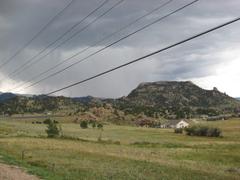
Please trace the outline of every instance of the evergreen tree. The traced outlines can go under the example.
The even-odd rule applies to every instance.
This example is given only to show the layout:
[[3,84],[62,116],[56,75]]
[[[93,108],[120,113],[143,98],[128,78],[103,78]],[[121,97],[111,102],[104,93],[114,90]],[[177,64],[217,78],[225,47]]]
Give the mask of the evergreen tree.
[[49,138],[53,138],[59,136],[59,130],[56,124],[57,123],[55,123],[51,120],[50,120],[47,126],[47,128],[46,132]]

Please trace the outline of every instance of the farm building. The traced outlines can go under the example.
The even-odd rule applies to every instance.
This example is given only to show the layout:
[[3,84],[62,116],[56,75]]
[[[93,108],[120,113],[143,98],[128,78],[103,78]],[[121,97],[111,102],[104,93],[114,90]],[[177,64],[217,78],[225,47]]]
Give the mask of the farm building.
[[189,122],[188,122],[185,120],[171,120],[169,121],[165,124],[162,125],[162,128],[181,128],[188,127],[190,125]]

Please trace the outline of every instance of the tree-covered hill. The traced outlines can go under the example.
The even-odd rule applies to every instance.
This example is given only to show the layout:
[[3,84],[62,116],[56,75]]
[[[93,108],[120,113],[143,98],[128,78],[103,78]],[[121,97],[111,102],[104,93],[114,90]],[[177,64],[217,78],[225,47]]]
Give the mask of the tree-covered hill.
[[175,118],[194,117],[202,115],[214,116],[224,114],[240,113],[240,101],[227,95],[219,91],[215,88],[212,90],[205,90],[188,81],[184,82],[172,81],[161,81],[159,82],[154,82],[142,83],[127,96],[117,99],[103,99],[90,96],[84,97],[71,98],[60,96],[56,97],[52,96],[27,96],[11,94],[11,93],[0,94],[0,113],[3,114],[37,113],[42,113],[46,111],[52,111],[61,112],[59,111],[72,112],[87,111],[91,108],[96,107],[106,107],[106,104],[110,105],[115,109],[123,111],[127,114],[131,114],[136,115],[144,113],[145,115],[153,117],[169,117]]
[[227,113],[233,113],[239,110],[240,102],[224,93],[222,93],[215,88],[212,90],[205,90],[201,88],[189,81],[184,82],[170,81],[159,81],[161,82],[142,83],[135,89],[126,97],[120,98],[116,104],[121,109],[131,113],[144,111],[148,115],[152,116],[157,113],[160,113],[160,115],[175,115],[180,116],[203,115],[215,115]]
[[65,109],[70,109],[73,107],[80,106],[80,103],[77,102],[70,98],[65,97],[61,96],[57,97],[41,96],[37,96],[29,97],[16,95],[11,98],[5,99],[4,101],[0,102],[0,113],[3,114],[10,114],[33,113],[42,113],[48,111],[59,111]]

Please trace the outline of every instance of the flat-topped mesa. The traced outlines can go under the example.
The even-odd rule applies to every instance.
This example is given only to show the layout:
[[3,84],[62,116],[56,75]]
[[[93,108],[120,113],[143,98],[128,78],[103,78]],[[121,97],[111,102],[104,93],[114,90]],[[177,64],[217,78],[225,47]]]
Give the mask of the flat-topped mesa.
[[148,106],[168,109],[173,107],[177,109],[186,107],[191,108],[210,108],[210,107],[218,109],[219,107],[224,108],[232,107],[236,105],[239,106],[239,102],[235,99],[229,96],[224,93],[222,93],[215,88],[212,90],[206,90],[196,85],[190,81],[159,81],[157,82],[146,82],[142,83],[127,96],[127,97],[123,99],[130,103],[134,106]]
[[156,85],[163,85],[161,86],[168,85],[192,85],[197,86],[191,81],[157,81],[155,82],[144,82],[139,84],[138,87],[142,87],[147,86],[154,85],[158,86]]
[[160,81],[156,82],[148,82],[140,83],[137,87],[137,88],[132,91],[127,97],[132,97],[136,95],[136,94],[143,93],[143,92],[147,94],[150,93],[158,93],[156,94],[163,93],[173,93],[177,94],[183,91],[198,91],[202,90],[202,89],[190,81]]

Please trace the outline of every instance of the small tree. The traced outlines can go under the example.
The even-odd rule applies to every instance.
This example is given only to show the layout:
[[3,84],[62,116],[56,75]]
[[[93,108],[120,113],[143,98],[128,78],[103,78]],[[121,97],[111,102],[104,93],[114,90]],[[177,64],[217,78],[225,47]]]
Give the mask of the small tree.
[[102,141],[102,138],[103,126],[100,122],[97,126],[97,127],[100,131],[100,133],[98,137],[98,141]]
[[88,128],[88,122],[86,121],[82,121],[80,122],[80,126],[83,130],[84,129]]
[[51,120],[50,120],[47,126],[47,128],[46,132],[49,138],[53,138],[59,136],[59,130],[56,124]]
[[92,122],[92,128],[95,128],[96,127],[96,123],[94,122]]

